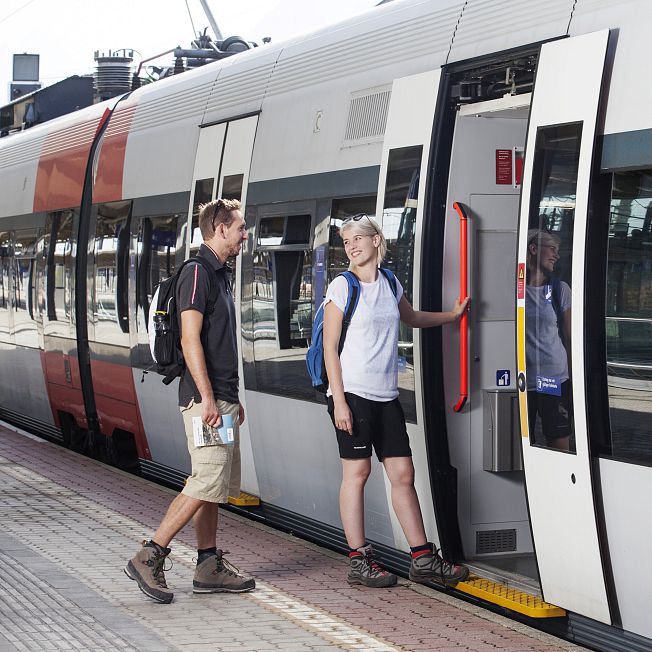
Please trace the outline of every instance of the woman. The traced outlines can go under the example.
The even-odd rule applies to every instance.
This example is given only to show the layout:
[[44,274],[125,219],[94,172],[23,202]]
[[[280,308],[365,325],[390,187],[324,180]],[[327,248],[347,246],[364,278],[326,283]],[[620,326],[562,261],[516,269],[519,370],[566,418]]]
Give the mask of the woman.
[[571,292],[568,284],[552,276],[559,257],[560,238],[556,235],[539,229],[532,229],[528,231],[526,306],[526,364],[528,395],[528,412],[530,433],[534,433],[537,416],[541,418],[541,428],[547,447],[570,451],[570,439],[572,404],[571,393],[570,362]]
[[451,586],[467,577],[469,569],[443,561],[435,546],[427,539],[414,482],[414,470],[404,416],[398,397],[398,337],[399,319],[414,328],[432,327],[458,320],[466,308],[468,300],[461,304],[457,300],[452,312],[440,313],[415,311],[405,297],[398,280],[395,294],[388,280],[377,270],[387,251],[385,238],[376,222],[364,214],[347,219],[340,230],[351,270],[360,280],[360,297],[346,334],[344,345],[340,355],[338,350],[348,289],[346,278],[339,276],[334,279],[326,292],[323,334],[325,363],[329,381],[328,410],[336,430],[343,472],[340,494],[340,513],[349,548],[350,568],[348,583],[384,588],[396,584],[397,578],[374,562],[370,545],[366,543],[364,529],[364,487],[370,473],[372,446],[385,469],[391,484],[392,504],[411,549],[410,579],[417,582],[434,581]]

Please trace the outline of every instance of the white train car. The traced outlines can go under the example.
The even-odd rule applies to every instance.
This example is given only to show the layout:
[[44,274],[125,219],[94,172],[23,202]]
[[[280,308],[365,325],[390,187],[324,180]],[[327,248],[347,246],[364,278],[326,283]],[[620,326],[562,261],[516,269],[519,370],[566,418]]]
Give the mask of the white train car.
[[[335,547],[343,542],[338,510],[340,464],[324,401],[311,387],[303,364],[313,317],[328,282],[346,263],[336,229],[345,216],[364,211],[381,222],[390,244],[389,261],[416,307],[438,310],[458,296],[462,266],[468,273],[472,309],[464,335],[457,326],[421,332],[402,329],[400,336],[400,391],[416,466],[416,482],[429,536],[449,557],[467,562],[478,577],[554,604],[520,611],[531,616],[557,616],[553,630],[600,650],[652,650],[652,562],[648,553],[652,520],[644,505],[652,490],[652,118],[647,49],[652,10],[648,0],[402,0],[289,42],[252,50],[0,140],[0,417],[87,450],[104,446],[113,460],[169,482],[181,482],[189,466],[174,384],[166,388],[150,369],[146,315],[154,286],[198,247],[197,205],[218,196],[242,199],[251,235],[235,272],[241,336],[241,395],[249,417],[243,432],[244,489],[262,500],[259,514],[268,521]],[[566,450],[550,449],[528,417],[525,286],[528,229],[535,227],[555,232],[561,243],[555,271],[572,289],[572,435]],[[391,509],[388,482],[376,467],[367,485],[367,533],[392,568],[401,568],[409,549]],[[486,604],[497,601],[472,582],[458,588]]]

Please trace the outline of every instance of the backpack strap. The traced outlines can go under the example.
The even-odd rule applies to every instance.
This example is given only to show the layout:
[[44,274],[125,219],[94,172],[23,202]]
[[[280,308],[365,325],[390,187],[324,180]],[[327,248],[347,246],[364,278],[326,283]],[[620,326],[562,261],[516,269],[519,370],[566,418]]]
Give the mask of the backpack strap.
[[396,276],[394,274],[390,269],[380,267],[379,270],[389,283],[395,297],[397,296],[398,289]]
[[557,325],[560,337],[563,342],[563,312],[561,306],[561,283],[560,279],[552,275],[549,279],[551,287],[551,301],[557,320]]
[[338,355],[342,352],[347,331],[356,308],[358,304],[361,289],[359,280],[353,272],[347,270],[339,275],[346,278],[348,286],[347,301],[345,308],[340,339],[338,349]]
[[[209,293],[206,304],[206,309],[204,314],[208,315],[212,313],[216,305],[218,291],[214,280],[215,272],[208,261],[199,256],[193,256],[184,262],[180,268],[177,277],[178,280],[181,270],[186,264],[193,263],[199,264],[207,273],[209,281]],[[175,288],[175,297],[176,295],[176,286]]]

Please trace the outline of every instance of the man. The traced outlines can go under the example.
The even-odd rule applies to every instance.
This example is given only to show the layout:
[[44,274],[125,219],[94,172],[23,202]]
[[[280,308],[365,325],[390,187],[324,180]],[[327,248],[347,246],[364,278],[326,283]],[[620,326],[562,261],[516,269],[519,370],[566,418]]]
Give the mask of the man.
[[[192,518],[196,533],[198,552],[192,592],[199,593],[251,591],[255,586],[255,581],[242,575],[225,558],[216,545],[218,504],[227,502],[228,495],[238,495],[240,482],[239,427],[244,421],[244,410],[238,399],[238,366],[235,307],[225,263],[228,257],[238,255],[248,234],[238,201],[218,199],[202,207],[199,216],[199,227],[204,240],[197,255],[207,261],[212,270],[212,278],[203,264],[189,263],[182,269],[177,285],[177,312],[180,321],[181,345],[186,366],[179,385],[179,404],[183,418],[192,465],[192,472],[182,492],[174,499],[153,538],[128,562],[125,572],[147,596],[161,603],[171,603],[174,594],[167,586],[164,573],[164,563],[171,550],[167,545]],[[214,428],[222,426],[222,414],[233,423],[233,443],[202,446],[196,446],[193,431],[193,419]]]

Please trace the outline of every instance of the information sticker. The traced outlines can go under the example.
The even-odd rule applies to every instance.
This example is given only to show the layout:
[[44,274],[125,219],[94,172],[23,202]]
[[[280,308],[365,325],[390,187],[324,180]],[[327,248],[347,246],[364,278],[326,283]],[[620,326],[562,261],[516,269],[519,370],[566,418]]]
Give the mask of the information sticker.
[[536,375],[536,392],[550,395],[561,396],[561,381],[557,378]]

